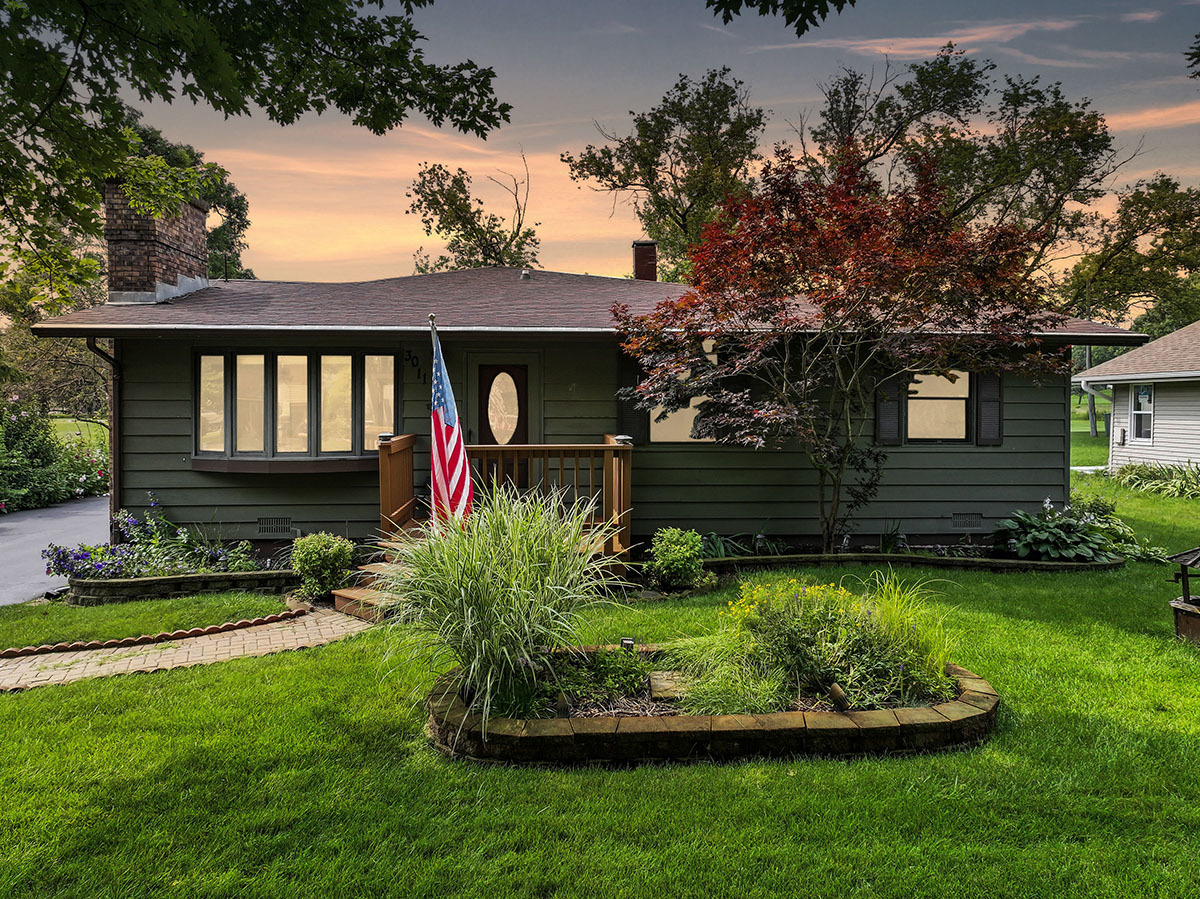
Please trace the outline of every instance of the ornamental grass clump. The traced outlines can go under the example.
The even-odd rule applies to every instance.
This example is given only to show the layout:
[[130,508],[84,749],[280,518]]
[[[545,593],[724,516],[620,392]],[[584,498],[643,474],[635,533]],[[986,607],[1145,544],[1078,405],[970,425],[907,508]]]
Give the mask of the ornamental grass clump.
[[552,674],[546,661],[550,653],[581,643],[582,610],[603,600],[619,584],[599,551],[613,531],[608,525],[592,525],[591,505],[586,499],[570,503],[561,491],[522,494],[511,488],[500,488],[478,498],[473,512],[461,523],[430,523],[418,537],[391,551],[392,559],[378,586],[395,597],[392,620],[393,650],[408,658],[421,658],[437,671],[455,665],[461,668],[463,701],[485,721],[523,700]]
[[929,611],[925,602],[931,593],[926,582],[904,582],[893,573],[876,573],[864,582],[861,596],[835,584],[810,584],[795,578],[741,585],[738,596],[721,615],[721,627],[708,635],[676,641],[666,648],[667,664],[682,671],[691,682],[682,702],[687,711],[698,714],[771,712],[793,708],[805,698],[824,700],[835,682],[842,688],[854,710],[942,701],[952,694],[952,680],[945,674],[949,645],[941,619]]

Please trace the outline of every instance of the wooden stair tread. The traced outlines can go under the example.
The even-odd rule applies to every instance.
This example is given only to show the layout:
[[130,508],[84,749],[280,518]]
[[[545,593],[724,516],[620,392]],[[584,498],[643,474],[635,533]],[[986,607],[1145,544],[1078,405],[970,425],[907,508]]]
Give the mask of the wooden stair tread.
[[390,598],[389,594],[369,587],[347,587],[332,591],[334,597],[362,603],[376,605],[388,602]]

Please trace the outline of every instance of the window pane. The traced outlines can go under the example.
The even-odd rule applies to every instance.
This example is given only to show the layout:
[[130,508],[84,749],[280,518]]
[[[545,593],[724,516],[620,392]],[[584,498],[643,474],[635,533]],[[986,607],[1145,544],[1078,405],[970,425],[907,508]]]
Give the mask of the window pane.
[[277,418],[276,451],[283,453],[305,453],[309,452],[308,433],[308,360],[306,356],[278,356],[277,361],[276,388]]
[[963,400],[938,399],[934,400],[910,399],[908,406],[908,438],[917,440],[928,439],[966,440],[967,405]]
[[1134,437],[1138,439],[1152,439],[1152,415],[1144,413],[1135,413],[1133,417],[1134,431]]
[[224,356],[202,356],[200,360],[199,389],[198,450],[209,452],[225,452],[225,413]]
[[265,357],[261,355],[238,355],[236,359],[236,421],[235,452],[263,452],[265,448],[264,406],[265,402]]
[[1140,385],[1134,388],[1134,412],[1153,412],[1153,389],[1152,385]]
[[394,409],[394,356],[367,355],[364,361],[364,418],[363,449],[368,451],[378,446],[378,434],[395,432]]
[[656,407],[651,411],[650,428],[650,442],[713,442],[711,438],[696,439],[691,436],[693,424],[697,414],[696,406],[704,401],[703,397],[693,398],[690,406],[669,414],[666,419],[661,422],[655,420],[661,411],[661,407]]
[[959,371],[953,371],[957,378],[953,383],[946,377],[927,374],[917,375],[909,389],[909,396],[917,398],[967,398],[969,394],[970,379],[967,372]]
[[348,356],[322,356],[320,369],[321,395],[320,450],[327,453],[350,453],[352,449],[352,358]]
[[498,445],[508,444],[516,432],[520,414],[518,391],[514,380],[508,372],[500,372],[493,380],[489,390],[487,408],[488,424]]

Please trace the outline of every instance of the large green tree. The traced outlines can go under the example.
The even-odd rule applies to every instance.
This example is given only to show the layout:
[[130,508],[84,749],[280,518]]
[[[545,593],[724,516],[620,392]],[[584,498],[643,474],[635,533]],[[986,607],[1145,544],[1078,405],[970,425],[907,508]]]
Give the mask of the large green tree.
[[[207,240],[209,277],[253,279],[255,275],[252,270],[244,266],[240,255],[247,249],[246,234],[250,225],[248,199],[237,187],[224,169],[219,169],[219,174],[205,183],[198,198],[208,204],[212,212],[216,213],[220,221],[208,229]],[[171,142],[157,129],[142,122],[135,112],[131,110],[131,126],[138,140],[137,152],[144,158],[159,157],[171,167],[178,169],[194,169],[205,165],[204,154],[189,144]]]
[[745,194],[752,184],[751,167],[760,157],[757,145],[766,121],[766,110],[751,105],[745,83],[731,76],[729,68],[708,70],[697,82],[683,74],[655,108],[643,113],[633,113],[633,130],[625,136],[595,125],[608,143],[588,146],[579,154],[561,154],[574,180],[592,184],[595,189],[630,198],[647,236],[658,242],[659,275],[665,280],[686,281],[690,271],[689,251],[727,198]]
[[761,16],[778,15],[783,17],[787,25],[795,29],[797,35],[801,36],[824,21],[833,10],[840,14],[847,6],[853,6],[856,0],[706,0],[706,5],[727,24],[744,10],[756,10]]
[[284,126],[311,112],[337,111],[376,134],[398,127],[412,112],[482,137],[508,119],[509,105],[498,102],[493,91],[494,72],[469,61],[440,66],[426,61],[412,13],[430,0],[402,0],[399,15],[367,13],[367,7],[383,8],[383,0],[228,0],[219,4],[197,0],[0,0],[0,248],[8,258],[26,253],[45,271],[54,296],[67,298],[77,277],[73,272],[82,262],[68,252],[63,232],[79,238],[100,235],[99,194],[102,179],[119,175],[134,207],[155,215],[173,212],[185,197],[215,189],[221,175],[216,166],[177,168],[155,155],[142,156],[125,98],[169,102],[182,97],[232,117],[258,110]]
[[434,259],[420,247],[414,257],[414,267],[417,274],[457,269],[500,265],[519,267],[537,266],[540,241],[535,230],[539,223],[526,224],[530,183],[528,165],[523,154],[524,178],[503,172],[503,179],[492,176],[488,179],[504,190],[512,199],[513,211],[507,219],[484,208],[484,201],[472,195],[472,178],[463,168],[451,171],[443,165],[424,163],[406,196],[411,200],[409,213],[419,215],[426,236],[436,236],[446,241],[446,252]]

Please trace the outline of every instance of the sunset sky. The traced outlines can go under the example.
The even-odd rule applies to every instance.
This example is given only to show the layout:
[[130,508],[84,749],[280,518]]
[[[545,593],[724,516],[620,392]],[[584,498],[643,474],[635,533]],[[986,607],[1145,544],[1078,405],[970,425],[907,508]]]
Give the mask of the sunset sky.
[[586,3],[545,0],[440,1],[417,15],[431,61],[452,62],[467,58],[495,68],[497,94],[514,107],[511,123],[483,141],[416,120],[388,135],[377,138],[333,113],[281,129],[261,115],[230,120],[186,102],[146,107],[147,119],[173,139],[192,143],[229,170],[235,183],[249,196],[252,224],[246,261],[261,278],[293,280],[360,280],[411,274],[416,248],[437,249],[406,209],[405,191],[422,160],[464,167],[473,175],[480,194],[505,213],[502,196],[486,182],[486,175],[518,171],[523,149],[532,173],[530,212],[542,240],[541,265],[548,269],[623,276],[631,271],[630,243],[642,233],[629,207],[571,182],[558,154],[598,140],[593,121],[622,132],[628,129],[628,111],[649,109],[682,73],[700,77],[707,68],[727,65],[752,88],[752,99],[772,112],[764,144],[790,137],[790,123],[819,105],[819,87],[841,66],[880,70],[886,56],[899,65],[930,56],[947,41],[999,65],[999,70],[1062,81],[1069,97],[1091,97],[1124,147],[1144,149],[1124,175],[1129,181],[1161,169],[1200,185],[1200,80],[1187,78],[1183,53],[1200,27],[1200,0],[1137,3],[934,0],[864,0],[800,39],[778,19],[748,15],[725,27],[696,0],[596,0]]

